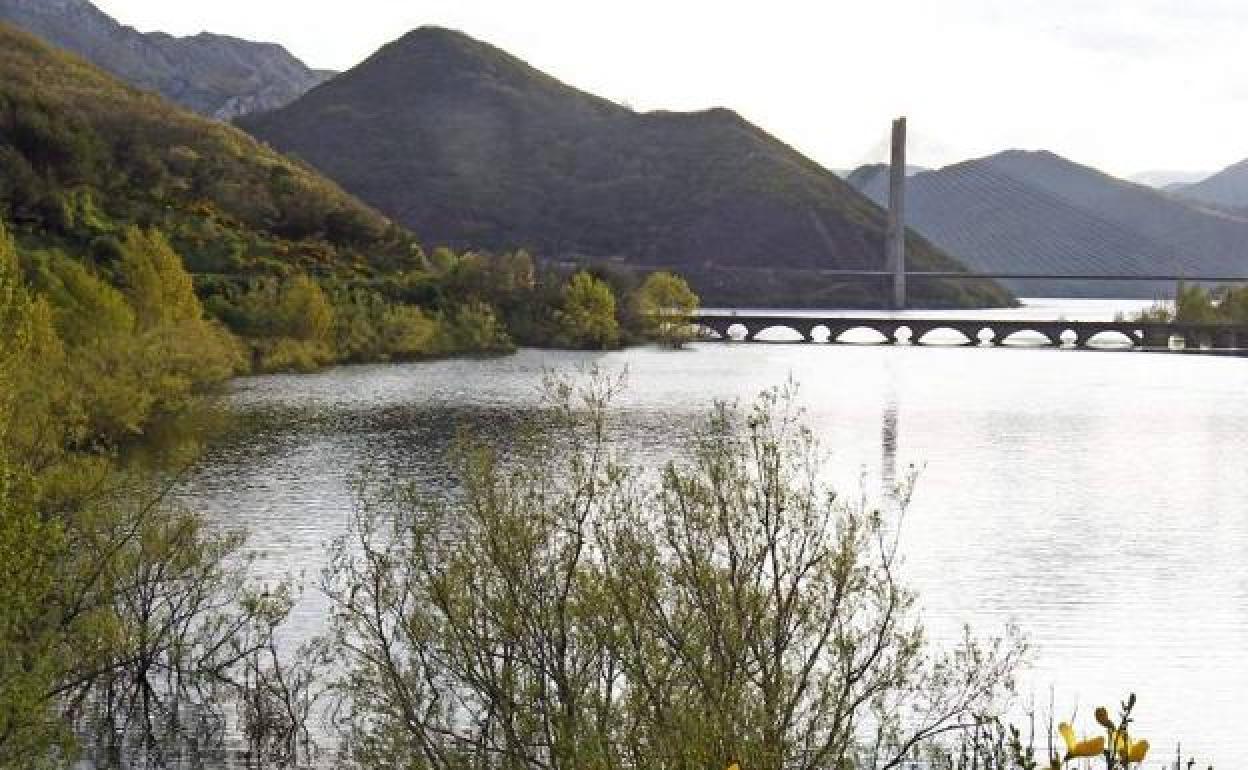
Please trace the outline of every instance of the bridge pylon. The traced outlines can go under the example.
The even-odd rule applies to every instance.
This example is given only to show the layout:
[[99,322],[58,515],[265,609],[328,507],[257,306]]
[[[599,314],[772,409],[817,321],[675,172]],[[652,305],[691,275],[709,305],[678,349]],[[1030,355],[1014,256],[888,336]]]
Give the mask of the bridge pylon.
[[889,204],[886,235],[885,258],[886,269],[891,275],[891,308],[898,310],[904,310],[907,304],[906,289],[905,217],[906,153],[906,117],[900,117],[893,121],[890,166]]

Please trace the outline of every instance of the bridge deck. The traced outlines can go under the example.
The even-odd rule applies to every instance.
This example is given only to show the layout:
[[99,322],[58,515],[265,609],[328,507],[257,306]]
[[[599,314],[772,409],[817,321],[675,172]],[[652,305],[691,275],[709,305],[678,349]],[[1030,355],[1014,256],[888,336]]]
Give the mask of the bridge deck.
[[830,316],[767,314],[738,315],[701,313],[693,317],[693,323],[706,332],[705,338],[729,341],[766,342],[757,336],[768,329],[785,328],[800,334],[803,342],[818,342],[816,331],[826,328],[829,342],[838,342],[840,336],[851,330],[864,329],[876,331],[890,344],[906,341],[922,344],[929,333],[938,330],[951,330],[961,334],[969,345],[1001,343],[1014,334],[1028,332],[1042,336],[1050,346],[1088,348],[1091,338],[1110,331],[1126,339],[1134,349],[1173,350],[1176,339],[1184,350],[1248,354],[1248,324],[1204,324],[1116,320],[1098,321],[1003,319],[933,317]]

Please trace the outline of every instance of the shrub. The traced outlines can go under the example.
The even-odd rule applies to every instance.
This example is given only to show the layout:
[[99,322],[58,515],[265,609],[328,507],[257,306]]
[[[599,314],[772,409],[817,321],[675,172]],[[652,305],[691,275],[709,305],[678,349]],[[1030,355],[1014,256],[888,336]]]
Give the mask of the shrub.
[[460,491],[450,503],[428,504],[401,489],[359,509],[322,579],[332,603],[334,651],[347,672],[337,686],[347,708],[348,748],[363,767],[674,768],[739,766],[764,770],[894,766],[927,743],[991,713],[1009,684],[1021,648],[1002,640],[983,646],[970,640],[944,656],[927,648],[913,611],[913,595],[895,581],[895,535],[882,513],[837,498],[819,484],[818,450],[786,393],[768,392],[749,412],[722,404],[709,414],[682,456],[655,476],[616,463],[608,449],[608,402],[617,383],[600,380],[583,389],[552,383],[540,437],[503,457],[486,445],[467,445],[460,454]]

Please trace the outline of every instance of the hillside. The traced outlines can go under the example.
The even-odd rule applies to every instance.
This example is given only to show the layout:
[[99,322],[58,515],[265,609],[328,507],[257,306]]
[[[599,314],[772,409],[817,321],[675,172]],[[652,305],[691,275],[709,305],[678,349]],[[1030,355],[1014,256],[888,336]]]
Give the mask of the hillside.
[[[1241,274],[1248,258],[1248,221],[1183,202],[1166,193],[1115,178],[1047,152],[1011,151],[912,176],[907,197],[909,224],[945,250],[958,255],[975,269],[1003,272],[1046,272],[1072,274]],[[1060,282],[1014,283],[1015,291],[1077,295],[1150,296],[1173,290],[1173,286],[1138,283],[1072,285]],[[865,167],[850,176],[851,183],[878,202],[886,199],[886,181],[877,167]]]
[[96,338],[94,327],[116,318],[109,353],[135,343],[130,316],[157,317],[167,311],[164,295],[175,296],[177,318],[220,321],[247,346],[255,369],[307,369],[342,361],[369,361],[510,350],[515,344],[607,349],[647,338],[657,331],[639,311],[655,295],[689,299],[687,287],[674,276],[640,277],[611,271],[537,270],[529,254],[458,254],[442,248],[426,254],[410,233],[353,198],[317,172],[275,152],[236,128],[189,113],[155,94],[134,89],[91,64],[12,27],[0,23],[0,242],[12,233],[18,265],[34,293],[50,298],[60,332],[75,340]]
[[1183,198],[1217,206],[1248,211],[1248,158],[1194,184],[1180,186],[1173,191]]
[[154,91],[200,114],[226,120],[251,112],[282,107],[333,74],[310,69],[279,45],[253,42],[205,32],[191,37],[176,37],[162,33],[142,33],[121,24],[85,0],[0,0],[0,21],[8,22],[85,58],[136,87]]
[[130,223],[157,228],[167,235],[193,272],[205,274],[284,273],[296,268],[361,273],[410,260],[414,246],[410,236],[318,174],[284,157],[235,128],[188,114],[156,95],[131,88],[93,66],[12,27],[0,23],[0,216],[12,222],[19,241],[65,245],[70,250],[106,249],[108,238]]
[[[785,272],[793,269],[878,268],[883,250],[884,213],[834,175],[728,110],[639,113],[564,85],[498,49],[452,31],[423,27],[388,45],[365,62],[280,110],[242,118],[238,124],[275,146],[309,161],[355,194],[413,230],[428,243],[499,250],[523,248],[550,260],[612,260],[629,265],[674,267],[690,277],[708,302],[877,302],[872,290]],[[929,287],[928,301],[970,303],[1008,301],[1000,292]],[[915,266],[956,268],[958,263],[915,237],[909,248]]]

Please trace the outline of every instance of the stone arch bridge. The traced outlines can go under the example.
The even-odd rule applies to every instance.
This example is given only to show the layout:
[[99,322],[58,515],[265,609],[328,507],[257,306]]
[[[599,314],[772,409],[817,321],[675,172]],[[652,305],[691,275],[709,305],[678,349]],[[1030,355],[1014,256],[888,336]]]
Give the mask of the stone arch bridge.
[[[1021,332],[1038,335],[1052,347],[1088,348],[1091,341],[1098,336],[1112,337],[1122,348],[1126,344],[1135,349],[1169,350],[1173,340],[1180,340],[1184,350],[1248,353],[1248,325],[1124,321],[1004,320],[957,318],[813,316],[801,315],[726,315],[701,313],[691,319],[707,340],[762,342],[773,341],[758,339],[761,333],[775,329],[787,329],[800,335],[802,342],[818,342],[822,336],[828,342],[840,342],[843,335],[853,330],[871,330],[881,335],[883,344],[930,344],[928,337],[934,331],[951,331],[962,335],[964,345],[1002,345]],[[826,337],[816,333],[826,329]]]

